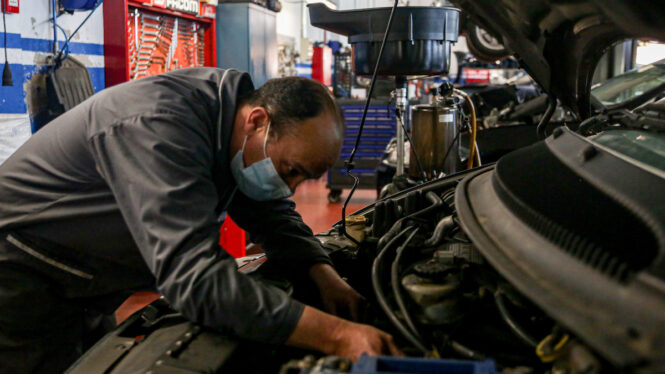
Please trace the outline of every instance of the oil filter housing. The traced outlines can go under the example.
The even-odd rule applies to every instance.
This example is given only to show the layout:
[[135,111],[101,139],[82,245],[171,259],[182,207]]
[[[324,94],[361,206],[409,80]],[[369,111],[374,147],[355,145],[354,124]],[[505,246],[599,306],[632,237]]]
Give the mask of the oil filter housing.
[[416,105],[411,107],[411,134],[413,145],[411,149],[409,168],[409,177],[417,179],[422,178],[425,173],[428,179],[436,177],[442,173],[448,175],[461,170],[461,162],[459,156],[459,125],[461,121],[461,114],[457,105],[449,100],[440,100],[433,104]]
[[[451,45],[457,42],[459,30],[459,9],[444,7],[396,7],[393,22],[378,69],[377,74],[381,76],[439,75],[448,73],[451,50]],[[376,64],[383,35],[386,29],[391,9],[390,7],[336,11],[329,9],[322,3],[308,4],[311,25],[346,36],[353,49],[354,70],[357,75],[371,75]]]

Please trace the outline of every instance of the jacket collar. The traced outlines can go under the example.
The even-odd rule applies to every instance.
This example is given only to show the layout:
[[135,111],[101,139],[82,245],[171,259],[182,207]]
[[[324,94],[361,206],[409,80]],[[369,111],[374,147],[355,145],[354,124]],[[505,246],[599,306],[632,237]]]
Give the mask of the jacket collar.
[[218,83],[219,112],[217,116],[217,120],[214,145],[216,153],[216,165],[213,171],[213,178],[217,187],[218,193],[220,198],[218,210],[222,208],[226,204],[226,200],[230,198],[232,192],[236,185],[230,170],[230,158],[229,151],[230,143],[238,102],[238,98],[255,89],[249,74],[232,69],[222,71],[222,77]]
[[216,140],[217,152],[221,152],[226,154],[226,164],[228,164],[228,149],[238,104],[238,98],[254,89],[254,87],[249,74],[232,69],[226,69],[223,73],[218,86],[218,96],[220,111],[218,119],[216,134]]

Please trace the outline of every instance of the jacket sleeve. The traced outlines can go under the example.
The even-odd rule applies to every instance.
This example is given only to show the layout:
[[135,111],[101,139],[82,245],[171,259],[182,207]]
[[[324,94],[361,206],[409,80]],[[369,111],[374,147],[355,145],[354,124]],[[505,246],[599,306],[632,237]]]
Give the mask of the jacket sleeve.
[[99,172],[112,191],[124,219],[148,267],[155,277],[157,288],[174,308],[190,319],[216,329],[233,332],[243,338],[270,343],[283,343],[292,332],[301,316],[304,306],[277,289],[260,283],[237,271],[236,262],[219,245],[219,224],[215,213],[218,197],[211,173],[213,160],[212,145],[204,126],[197,128],[187,123],[192,121],[170,113],[149,113],[123,121],[89,136],[89,144]]
[[313,265],[317,263],[323,263],[332,264],[331,260],[322,247],[320,243],[314,236],[312,231],[303,221],[301,217],[295,210],[295,203],[287,199],[264,202],[258,202],[237,191],[232,203],[229,208],[229,215],[239,226],[250,233],[251,239],[265,250],[271,262],[276,263],[283,269],[285,274],[293,274],[305,272]]

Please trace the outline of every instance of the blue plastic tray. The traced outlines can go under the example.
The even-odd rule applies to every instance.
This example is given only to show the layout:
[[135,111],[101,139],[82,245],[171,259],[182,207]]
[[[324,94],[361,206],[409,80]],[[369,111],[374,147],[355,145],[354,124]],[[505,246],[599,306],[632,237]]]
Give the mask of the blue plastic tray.
[[439,359],[406,358],[400,357],[393,357],[373,356],[363,355],[353,366],[351,373],[362,374],[428,374],[432,373],[443,374],[501,374],[496,369],[493,360],[477,361],[447,360]]

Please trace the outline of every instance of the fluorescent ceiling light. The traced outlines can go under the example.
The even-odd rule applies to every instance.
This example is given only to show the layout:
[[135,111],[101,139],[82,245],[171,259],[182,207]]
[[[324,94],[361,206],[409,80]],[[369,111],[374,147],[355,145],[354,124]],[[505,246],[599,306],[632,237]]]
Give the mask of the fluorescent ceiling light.
[[321,3],[325,4],[328,7],[335,10],[337,9],[337,4],[330,0],[306,0],[307,4]]

